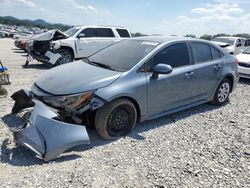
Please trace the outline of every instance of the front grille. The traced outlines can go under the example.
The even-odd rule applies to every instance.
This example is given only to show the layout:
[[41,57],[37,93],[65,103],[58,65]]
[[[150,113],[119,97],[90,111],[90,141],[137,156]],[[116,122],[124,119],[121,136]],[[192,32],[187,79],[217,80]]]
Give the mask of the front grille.
[[240,77],[250,78],[250,74],[240,73],[239,72]]
[[245,63],[239,62],[239,66],[243,67],[250,68],[250,63]]

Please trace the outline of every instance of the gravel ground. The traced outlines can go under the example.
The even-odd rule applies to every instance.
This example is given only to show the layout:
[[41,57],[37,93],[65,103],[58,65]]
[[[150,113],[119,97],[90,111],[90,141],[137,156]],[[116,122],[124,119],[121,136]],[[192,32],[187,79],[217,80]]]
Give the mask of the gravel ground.
[[[206,104],[165,117],[139,124],[129,136],[113,141],[103,141],[93,130],[89,130],[91,144],[74,148],[64,153],[57,159],[49,163],[45,163],[35,157],[31,151],[22,147],[16,147],[13,143],[12,135],[8,127],[18,126],[24,122],[24,113],[17,116],[10,114],[13,102],[10,98],[0,99],[0,175],[0,187],[80,187],[84,186],[91,187],[241,187],[250,187],[250,80],[242,79],[237,88],[230,98],[230,102],[221,108]],[[6,87],[10,94],[22,88],[29,88],[37,77],[48,69],[41,64],[34,62],[27,68],[22,67],[25,61],[24,53],[14,48],[13,40],[7,39],[0,39],[0,58],[11,70],[12,85]]]

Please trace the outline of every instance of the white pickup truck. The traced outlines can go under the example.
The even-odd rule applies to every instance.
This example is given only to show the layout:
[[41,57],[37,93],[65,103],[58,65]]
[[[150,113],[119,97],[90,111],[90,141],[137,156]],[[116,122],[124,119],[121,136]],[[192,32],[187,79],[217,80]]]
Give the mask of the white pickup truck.
[[84,58],[108,46],[125,38],[130,38],[131,36],[130,32],[125,28],[121,27],[97,26],[76,26],[64,32],[65,33],[56,30],[48,32],[47,35],[39,36],[33,39],[29,52],[30,52],[31,56],[39,61],[49,63],[53,65],[58,65],[70,62],[74,60]]
[[216,44],[225,49],[228,53],[232,55],[236,55],[240,53],[249,46],[250,46],[250,42],[249,39],[242,38],[238,37],[230,37],[224,36],[226,37],[217,37],[213,39],[212,38],[212,42],[216,43]]

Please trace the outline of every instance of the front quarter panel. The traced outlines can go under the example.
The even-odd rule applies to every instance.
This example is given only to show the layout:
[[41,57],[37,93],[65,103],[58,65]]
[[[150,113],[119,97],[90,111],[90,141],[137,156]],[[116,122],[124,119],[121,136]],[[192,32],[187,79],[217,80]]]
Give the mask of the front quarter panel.
[[73,52],[74,52],[74,56],[77,57],[76,46],[75,47],[75,42],[77,39],[70,37],[69,38],[60,40],[59,43],[60,43],[60,47],[65,46],[63,47],[68,47],[72,48]]
[[140,112],[140,120],[142,121],[146,119],[147,113],[147,86],[145,74],[144,72],[132,72],[128,73],[123,73],[123,75],[117,80],[112,84],[104,88],[99,88],[95,94],[108,102],[110,102],[118,98],[130,98],[134,100],[138,104]]

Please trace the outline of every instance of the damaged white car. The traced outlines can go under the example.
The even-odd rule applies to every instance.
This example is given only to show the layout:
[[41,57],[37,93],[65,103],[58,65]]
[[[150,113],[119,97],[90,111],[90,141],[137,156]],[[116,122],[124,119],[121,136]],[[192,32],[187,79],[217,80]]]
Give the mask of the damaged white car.
[[53,30],[32,39],[34,40],[28,44],[28,51],[30,55],[26,63],[27,66],[29,62],[32,58],[37,60],[48,64],[54,66],[67,63],[79,59],[86,57],[114,43],[119,41],[124,38],[128,38],[132,36],[127,29],[122,27],[88,26],[76,26],[64,32],[57,30]]
[[240,53],[249,46],[250,46],[249,40],[245,39],[246,38],[232,37],[225,36],[223,37],[216,37],[212,39],[212,43],[213,42],[226,50],[229,54],[234,55],[236,55]]

